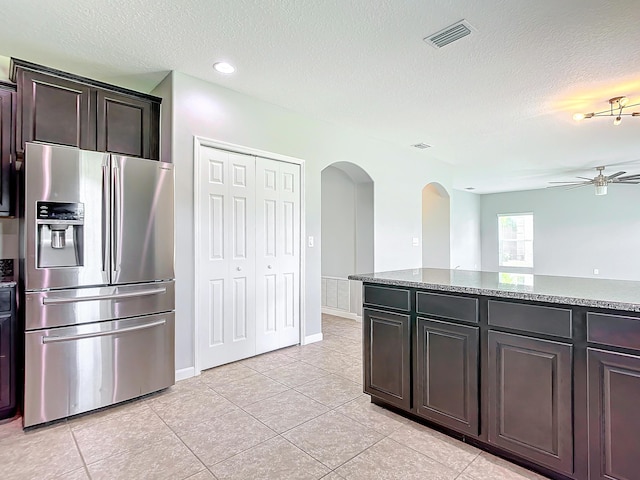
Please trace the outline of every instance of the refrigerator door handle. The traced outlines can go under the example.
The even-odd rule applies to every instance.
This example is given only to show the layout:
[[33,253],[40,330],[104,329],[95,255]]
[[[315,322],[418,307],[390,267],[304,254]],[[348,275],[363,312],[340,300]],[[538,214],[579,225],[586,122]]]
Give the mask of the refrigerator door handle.
[[158,288],[133,292],[128,292],[105,295],[97,295],[78,297],[46,297],[41,300],[44,305],[73,303],[87,301],[120,299],[153,295],[166,293],[166,287]]
[[119,334],[141,330],[163,325],[167,322],[163,319],[146,324],[123,328],[99,332],[94,332],[90,333],[65,336],[42,336],[42,344],[70,341],[98,337],[114,335]]
[[102,164],[102,232],[101,236],[102,244],[102,270],[103,274],[107,274],[109,259],[109,251],[108,246],[110,229],[109,226],[109,220],[111,215],[109,197],[109,176],[108,172],[109,168],[108,164]]
[[111,268],[113,272],[120,272],[121,257],[121,251],[120,247],[122,226],[122,194],[120,174],[120,169],[118,165],[114,163],[113,168],[113,223],[111,235],[112,240],[111,245],[111,255],[112,263]]

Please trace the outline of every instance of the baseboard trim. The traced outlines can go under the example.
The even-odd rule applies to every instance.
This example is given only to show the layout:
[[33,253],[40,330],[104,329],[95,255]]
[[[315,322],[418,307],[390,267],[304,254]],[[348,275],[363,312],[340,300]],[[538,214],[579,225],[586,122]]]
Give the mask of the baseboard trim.
[[307,345],[313,343],[319,342],[323,340],[323,334],[321,333],[316,333],[318,334],[308,335],[310,336],[305,336],[303,341],[303,345]]
[[362,322],[362,317],[354,313],[332,308],[324,306],[321,309],[321,313],[344,318],[357,321],[358,322]]
[[195,368],[193,367],[188,367],[186,368],[180,369],[175,371],[175,380],[176,382],[190,378],[195,376]]

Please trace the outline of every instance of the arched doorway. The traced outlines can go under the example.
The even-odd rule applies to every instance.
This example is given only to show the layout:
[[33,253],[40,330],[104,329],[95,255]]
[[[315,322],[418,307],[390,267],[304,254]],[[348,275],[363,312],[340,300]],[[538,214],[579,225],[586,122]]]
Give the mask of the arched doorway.
[[321,218],[322,298],[323,311],[352,318],[361,316],[361,283],[347,280],[348,275],[355,273],[368,273],[374,271],[374,184],[367,172],[357,165],[350,162],[336,162],[325,168],[322,172],[321,184],[322,204]]
[[422,266],[426,268],[450,268],[450,196],[444,187],[438,183],[434,182],[426,185],[422,191]]

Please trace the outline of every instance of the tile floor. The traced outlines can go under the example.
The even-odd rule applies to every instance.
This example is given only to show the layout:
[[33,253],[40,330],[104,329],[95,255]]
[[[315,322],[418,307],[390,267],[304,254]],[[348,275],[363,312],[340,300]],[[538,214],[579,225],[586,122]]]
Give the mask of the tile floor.
[[545,478],[372,405],[362,391],[361,324],[337,317],[323,316],[324,341],[310,345],[293,347],[206,371],[201,376],[180,382],[166,391],[133,402],[23,433],[19,419],[0,425],[0,476],[3,480],[20,479],[186,479],[195,480],[218,479],[349,479],[528,480]]

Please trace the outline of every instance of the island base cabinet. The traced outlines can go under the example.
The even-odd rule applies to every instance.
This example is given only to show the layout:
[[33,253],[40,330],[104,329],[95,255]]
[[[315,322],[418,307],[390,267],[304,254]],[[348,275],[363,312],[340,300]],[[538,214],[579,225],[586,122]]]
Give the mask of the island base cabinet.
[[522,457],[560,472],[573,473],[572,388],[572,345],[519,335],[488,331],[488,439],[490,443],[516,453]]
[[470,435],[477,436],[479,424],[478,417],[479,406],[478,393],[478,364],[479,328],[418,317],[416,339],[416,375],[414,381],[414,393],[416,412],[420,416]]
[[638,436],[640,431],[640,356],[606,352],[596,349],[588,348],[587,353],[589,409],[589,479],[594,480],[632,480],[640,478],[640,441]]
[[364,344],[363,348],[364,362],[364,391],[388,403],[406,410],[411,409],[410,334],[410,316],[380,311],[374,309],[364,308],[363,313]]

